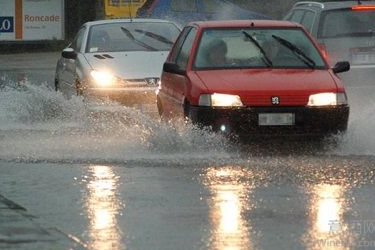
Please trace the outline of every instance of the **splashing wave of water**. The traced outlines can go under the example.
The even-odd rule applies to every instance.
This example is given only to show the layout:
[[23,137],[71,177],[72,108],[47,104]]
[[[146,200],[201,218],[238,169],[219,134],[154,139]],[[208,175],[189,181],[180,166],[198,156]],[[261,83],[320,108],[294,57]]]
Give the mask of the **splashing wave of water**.
[[[238,154],[231,149],[227,140],[221,136],[208,130],[201,129],[190,124],[172,125],[160,121],[136,109],[122,106],[114,103],[107,103],[100,106],[89,106],[78,96],[68,100],[60,93],[43,86],[27,84],[20,88],[4,88],[0,90],[0,159],[7,161],[41,161],[64,162],[117,162],[140,161],[173,161],[177,163],[200,161],[226,161],[232,159],[238,159]],[[369,106],[360,113],[356,112],[351,118],[348,132],[339,138],[339,145],[328,151],[329,154],[350,155],[375,155],[375,142],[372,137],[372,131],[375,124],[375,120],[371,119],[375,106]],[[241,152],[241,158],[249,158],[251,154]]]
[[10,161],[47,161],[90,162],[119,162],[139,160],[174,160],[179,161],[218,158],[224,159],[230,157],[226,152],[226,140],[220,136],[209,131],[203,130],[191,125],[179,126],[171,126],[147,115],[138,110],[111,103],[97,107],[87,106],[80,97],[75,97],[67,101],[62,94],[42,86],[34,86],[29,84],[20,89],[6,88],[0,91],[0,159]]

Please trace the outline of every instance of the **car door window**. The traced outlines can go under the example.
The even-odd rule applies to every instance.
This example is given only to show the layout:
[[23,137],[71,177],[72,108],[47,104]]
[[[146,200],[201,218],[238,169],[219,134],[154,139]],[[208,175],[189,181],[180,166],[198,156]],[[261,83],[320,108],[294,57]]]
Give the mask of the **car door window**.
[[289,18],[289,20],[297,23],[301,23],[302,18],[304,13],[304,10],[295,10]]
[[172,0],[171,3],[171,8],[173,11],[186,12],[196,12],[197,10],[197,8],[195,0],[188,0],[190,1],[182,0]]
[[315,16],[315,12],[311,11],[306,11],[301,22],[302,26],[303,25],[310,33],[314,22]]
[[197,32],[195,28],[192,28],[189,33],[188,33],[179,53],[177,56],[176,60],[176,64],[178,65],[181,70],[186,70],[186,68],[189,57],[190,52]]
[[170,59],[169,61],[172,62],[176,62],[176,59],[180,51],[184,41],[185,41],[187,35],[190,31],[193,28],[191,27],[185,27],[182,31],[178,38],[177,39],[173,48],[171,52]]
[[83,39],[83,37],[85,33],[86,28],[84,27],[80,29],[77,34],[71,45],[71,46],[76,52],[80,52],[82,47]]

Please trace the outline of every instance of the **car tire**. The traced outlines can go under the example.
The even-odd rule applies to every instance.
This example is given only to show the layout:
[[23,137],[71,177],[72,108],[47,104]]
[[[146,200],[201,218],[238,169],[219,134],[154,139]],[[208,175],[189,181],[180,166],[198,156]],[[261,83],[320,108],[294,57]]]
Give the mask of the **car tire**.
[[159,116],[162,117],[163,113],[163,108],[159,97],[157,97],[157,108]]
[[82,96],[83,94],[83,87],[81,82],[77,77],[75,83],[76,91],[76,95],[78,96]]
[[184,114],[185,119],[191,120],[190,107],[190,103],[189,101],[185,99],[183,108]]
[[55,91],[60,91],[60,89],[59,82],[57,78],[55,78],[54,83]]

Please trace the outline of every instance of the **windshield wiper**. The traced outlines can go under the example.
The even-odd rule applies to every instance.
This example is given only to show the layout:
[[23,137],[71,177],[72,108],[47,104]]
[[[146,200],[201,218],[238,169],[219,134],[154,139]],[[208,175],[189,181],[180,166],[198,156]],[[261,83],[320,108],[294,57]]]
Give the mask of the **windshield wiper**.
[[243,34],[257,47],[263,56],[262,59],[267,66],[268,67],[272,67],[273,65],[272,61],[269,59],[264,50],[260,45],[250,34],[245,31],[242,31]]
[[281,44],[289,49],[296,54],[297,54],[297,58],[298,58],[303,62],[309,67],[313,69],[313,67],[314,69],[316,64],[314,61],[295,45],[287,40],[278,36],[274,35],[271,36]]
[[136,39],[129,30],[124,27],[121,27],[121,29],[126,36],[137,44],[149,50],[155,51],[159,51],[157,49],[143,42]]
[[173,45],[173,42],[168,39],[165,37],[155,33],[143,30],[137,29],[134,30],[137,32],[143,34],[156,40],[169,45]]

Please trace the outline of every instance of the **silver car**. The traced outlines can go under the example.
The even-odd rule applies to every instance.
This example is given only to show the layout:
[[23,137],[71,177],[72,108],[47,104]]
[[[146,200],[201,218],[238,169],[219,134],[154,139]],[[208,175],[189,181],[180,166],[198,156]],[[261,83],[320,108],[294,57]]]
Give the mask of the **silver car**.
[[349,61],[351,66],[350,76],[348,83],[351,82],[356,85],[374,85],[375,53],[375,1],[334,1],[316,2],[302,1],[295,4],[284,19],[302,24],[311,34],[315,38],[326,55],[330,63],[338,61]]
[[81,27],[72,43],[62,51],[62,55],[57,64],[55,76],[55,90],[61,90],[68,98],[75,94],[87,97],[94,97],[107,98],[127,104],[155,102],[155,93],[160,77],[163,64],[175,40],[180,32],[180,27],[169,21],[153,19],[118,19],[87,22]]

